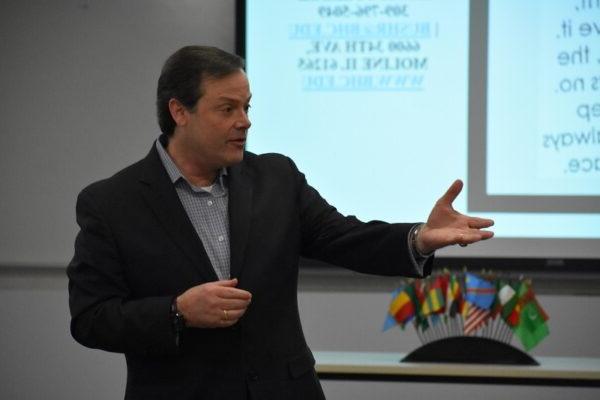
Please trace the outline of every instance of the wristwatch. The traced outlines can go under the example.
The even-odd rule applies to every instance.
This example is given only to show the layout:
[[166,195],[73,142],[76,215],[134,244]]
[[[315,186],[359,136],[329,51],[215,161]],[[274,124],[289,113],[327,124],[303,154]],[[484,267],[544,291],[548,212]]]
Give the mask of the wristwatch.
[[178,348],[180,345],[182,333],[185,327],[186,322],[184,316],[179,311],[177,307],[177,297],[174,297],[171,303],[170,312],[170,316],[171,322],[175,336],[175,343]]
[[410,241],[412,249],[416,254],[419,258],[425,259],[429,257],[433,254],[433,251],[429,253],[424,254],[418,249],[417,242],[418,235],[420,231],[425,225],[426,224],[422,223],[416,226],[412,229],[411,234]]

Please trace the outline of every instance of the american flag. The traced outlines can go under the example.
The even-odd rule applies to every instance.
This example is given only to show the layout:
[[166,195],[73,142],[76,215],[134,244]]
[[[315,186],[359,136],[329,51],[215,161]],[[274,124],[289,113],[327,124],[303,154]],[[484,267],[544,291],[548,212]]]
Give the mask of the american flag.
[[464,325],[464,334],[468,335],[474,332],[487,322],[487,321],[490,316],[490,311],[485,309],[480,308],[473,305],[473,304],[468,303],[468,308]]

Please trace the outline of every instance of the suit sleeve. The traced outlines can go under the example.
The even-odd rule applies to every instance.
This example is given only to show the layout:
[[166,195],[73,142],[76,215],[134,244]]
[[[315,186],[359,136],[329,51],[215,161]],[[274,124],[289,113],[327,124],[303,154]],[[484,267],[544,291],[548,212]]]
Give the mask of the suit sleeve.
[[290,161],[297,177],[298,197],[302,230],[302,240],[303,256],[316,259],[364,273],[395,276],[400,275],[414,277],[421,277],[431,272],[432,257],[424,264],[422,274],[416,265],[408,247],[408,235],[415,223],[404,223],[392,224],[380,221],[363,222],[352,216],[343,216],[332,206],[312,187],[308,184],[303,174],[297,170],[291,159]]
[[102,214],[90,195],[84,190],[78,197],[76,209],[77,219],[80,230],[76,239],[74,256],[67,269],[69,280],[69,303],[71,314],[71,334],[77,341],[85,346],[115,352],[146,354],[176,354],[175,334],[170,323],[169,312],[172,298],[167,296],[136,299],[131,299],[118,247]]

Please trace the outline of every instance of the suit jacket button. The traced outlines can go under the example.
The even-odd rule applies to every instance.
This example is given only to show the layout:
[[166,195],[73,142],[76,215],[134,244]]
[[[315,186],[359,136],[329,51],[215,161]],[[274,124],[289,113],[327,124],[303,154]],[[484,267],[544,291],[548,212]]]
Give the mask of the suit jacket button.
[[248,379],[251,381],[257,381],[259,380],[259,376],[255,372],[252,372],[248,373]]

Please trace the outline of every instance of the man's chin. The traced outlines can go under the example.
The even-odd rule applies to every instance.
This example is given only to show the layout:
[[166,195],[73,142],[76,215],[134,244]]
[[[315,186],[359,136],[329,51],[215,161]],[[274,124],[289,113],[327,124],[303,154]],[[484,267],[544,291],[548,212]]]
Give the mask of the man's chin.
[[227,167],[235,165],[243,161],[244,156],[244,152],[243,150],[233,154],[229,154],[225,161],[225,165],[223,166],[227,166]]

